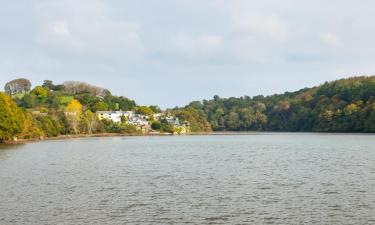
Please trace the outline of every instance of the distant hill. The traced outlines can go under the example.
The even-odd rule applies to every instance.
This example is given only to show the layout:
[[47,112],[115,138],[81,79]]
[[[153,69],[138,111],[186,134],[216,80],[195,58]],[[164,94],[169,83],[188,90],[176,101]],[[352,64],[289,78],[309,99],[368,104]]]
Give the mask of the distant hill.
[[[205,120],[204,115],[196,113],[195,110],[185,110],[163,113],[161,109],[157,106],[143,106],[137,105],[135,101],[122,96],[115,96],[107,89],[83,82],[75,81],[70,81],[55,85],[52,81],[46,80],[42,85],[38,85],[31,89],[31,82],[23,78],[10,81],[4,87],[5,93],[0,92],[0,142],[18,139],[38,139],[46,137],[54,137],[62,135],[90,135],[99,133],[142,134],[151,131],[158,133],[184,133],[191,132],[211,131],[211,125]],[[174,117],[173,113],[178,114],[178,118]],[[157,114],[157,118],[153,117]]]
[[203,115],[207,120],[215,131],[308,131],[331,132],[375,132],[375,76],[360,76],[328,82],[316,87],[302,89],[298,91],[268,96],[243,97],[221,98],[217,96],[210,100],[197,101],[189,103],[184,109],[193,108]]
[[177,117],[181,121],[189,125],[189,131],[194,132],[231,131],[266,131],[315,132],[375,132],[375,76],[362,76],[328,82],[316,87],[302,89],[298,91],[266,96],[220,98],[216,95],[212,100],[195,101],[182,108],[169,109],[163,112],[158,106],[138,106],[135,101],[122,96],[113,96],[109,90],[82,82],[71,81],[56,85],[51,81],[45,81],[41,86],[35,86],[31,91],[31,83],[25,79],[17,79],[7,83],[5,87],[6,94],[0,92],[0,142],[16,138],[27,139],[46,137],[52,137],[62,135],[104,133],[122,133],[135,134],[140,132],[140,127],[136,127],[127,123],[125,119],[121,118],[121,124],[99,119],[95,113],[99,111],[133,111],[138,114],[147,116],[149,125],[155,130],[163,132],[173,133],[175,128],[170,126],[167,120],[155,120],[153,115],[161,113],[165,116]]

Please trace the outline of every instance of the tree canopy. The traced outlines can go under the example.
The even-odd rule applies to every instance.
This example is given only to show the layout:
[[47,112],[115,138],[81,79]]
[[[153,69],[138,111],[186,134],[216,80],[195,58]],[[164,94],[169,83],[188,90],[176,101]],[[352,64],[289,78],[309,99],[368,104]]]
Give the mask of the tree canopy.
[[12,95],[16,94],[29,92],[31,88],[31,83],[29,80],[22,78],[18,79],[16,79],[6,83],[4,89],[7,94]]
[[307,131],[334,132],[375,132],[375,76],[368,77],[364,76],[328,82],[316,87],[302,89],[298,91],[272,95],[267,97],[261,96],[250,97],[246,96],[237,98],[222,98],[216,96],[211,100],[207,100],[191,102],[189,105],[182,109],[175,110],[176,114],[182,117],[180,111],[192,108],[201,113],[203,118],[206,118],[214,130],[219,131]]
[[5,94],[0,92],[0,140],[7,140],[11,139],[21,133],[23,129],[24,115],[21,109],[12,101],[11,97]]
[[[70,134],[104,132],[135,133],[140,131],[135,127],[126,123],[127,119],[124,116],[119,124],[104,120],[100,121],[94,112],[110,110],[134,111],[147,117],[151,124],[153,129],[163,132],[176,132],[165,116],[176,116],[182,124],[189,124],[191,132],[232,131],[287,131],[296,132],[301,131],[312,132],[375,132],[375,76],[362,76],[328,82],[316,87],[302,89],[298,91],[268,96],[249,96],[222,98],[216,95],[212,99],[200,101],[194,101],[184,107],[171,109],[164,111],[157,106],[138,106],[135,101],[122,96],[114,96],[106,89],[80,82],[68,82],[56,85],[51,81],[47,80],[40,86],[36,86],[30,93],[31,83],[25,79],[18,79],[7,83],[5,89],[7,94],[0,92],[0,141],[9,140],[16,138],[30,138],[44,136],[55,136],[63,134]],[[158,120],[153,119],[154,113],[163,112],[164,118],[158,115]]]
[[35,123],[35,122],[31,115],[25,112],[20,108],[16,104],[11,97],[5,94],[0,92],[0,141],[10,140],[14,138],[31,138],[40,136],[42,133]]

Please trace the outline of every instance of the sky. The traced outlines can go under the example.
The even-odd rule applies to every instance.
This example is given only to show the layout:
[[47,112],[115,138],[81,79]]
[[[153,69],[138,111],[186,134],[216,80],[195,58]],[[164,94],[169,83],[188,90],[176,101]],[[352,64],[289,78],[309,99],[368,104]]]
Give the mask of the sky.
[[126,96],[143,105],[159,105],[164,108],[187,105],[190,101],[212,98],[216,93],[220,97],[266,95],[285,92],[318,85],[325,81],[354,76],[375,74],[375,1],[371,0],[261,0],[76,0],[0,0],[0,86],[4,86],[7,81],[20,77],[29,78],[34,86],[40,84],[47,79],[59,83],[71,80],[83,81],[109,89],[113,94]]

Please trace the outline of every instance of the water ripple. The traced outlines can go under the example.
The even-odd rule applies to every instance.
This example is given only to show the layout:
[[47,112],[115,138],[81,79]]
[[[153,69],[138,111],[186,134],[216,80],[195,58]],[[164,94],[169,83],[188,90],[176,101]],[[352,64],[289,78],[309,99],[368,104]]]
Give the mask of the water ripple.
[[300,135],[296,134],[268,135],[162,137],[125,137],[54,141],[29,144],[7,149],[3,147],[0,153],[0,224],[375,224],[375,218],[375,174],[375,138],[371,135]]

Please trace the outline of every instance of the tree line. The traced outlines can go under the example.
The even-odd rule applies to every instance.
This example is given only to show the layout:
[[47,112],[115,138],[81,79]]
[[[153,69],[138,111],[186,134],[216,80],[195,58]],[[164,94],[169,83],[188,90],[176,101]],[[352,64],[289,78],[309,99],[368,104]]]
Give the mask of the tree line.
[[[61,135],[69,135],[103,133],[115,133],[138,134],[141,132],[138,127],[126,123],[126,118],[122,118],[121,123],[115,123],[108,120],[99,120],[95,113],[99,111],[133,111],[139,114],[147,116],[153,129],[157,130],[161,132],[173,133],[174,129],[166,120],[154,121],[153,114],[163,112],[158,106],[143,106],[137,105],[135,101],[122,96],[114,96],[107,89],[81,82],[74,81],[70,81],[55,85],[52,81],[48,80],[44,81],[42,85],[38,85],[31,89],[31,82],[26,79],[21,78],[9,82],[4,86],[5,93],[0,93],[0,141],[10,140],[15,138],[22,139],[26,139],[46,137],[53,137]],[[193,131],[199,131],[199,127],[200,120],[194,118],[201,115],[196,114],[188,118],[193,126]]]
[[[183,121],[189,121],[191,132],[232,131],[254,131],[327,132],[375,132],[375,76],[362,76],[328,82],[316,87],[302,89],[298,91],[268,96],[250,96],[223,98],[216,96],[209,100],[194,101],[184,107],[171,109],[167,109],[165,113],[176,117]],[[135,111],[148,117],[152,128],[166,132],[170,132],[174,129],[164,121],[153,121],[153,114],[163,111],[157,106],[138,106],[135,101],[122,96],[114,96],[106,89],[85,83],[72,81],[56,85],[51,81],[47,80],[42,84],[31,89],[31,83],[26,79],[18,79],[5,84],[5,93],[0,93],[0,140],[9,140],[15,138],[27,138],[50,137],[67,134],[88,134],[105,132],[116,133],[138,133],[137,129],[125,123],[118,124],[108,121],[99,121],[94,112],[112,110]]]
[[203,116],[209,123],[214,131],[285,131],[296,132],[300,131],[309,132],[375,132],[375,76],[362,76],[328,82],[316,87],[302,89],[295,92],[287,92],[283,94],[277,94],[265,97],[261,95],[253,97],[245,96],[237,98],[233,97],[229,98],[221,98],[217,96],[210,100],[196,101],[189,104],[184,109],[194,109]]

